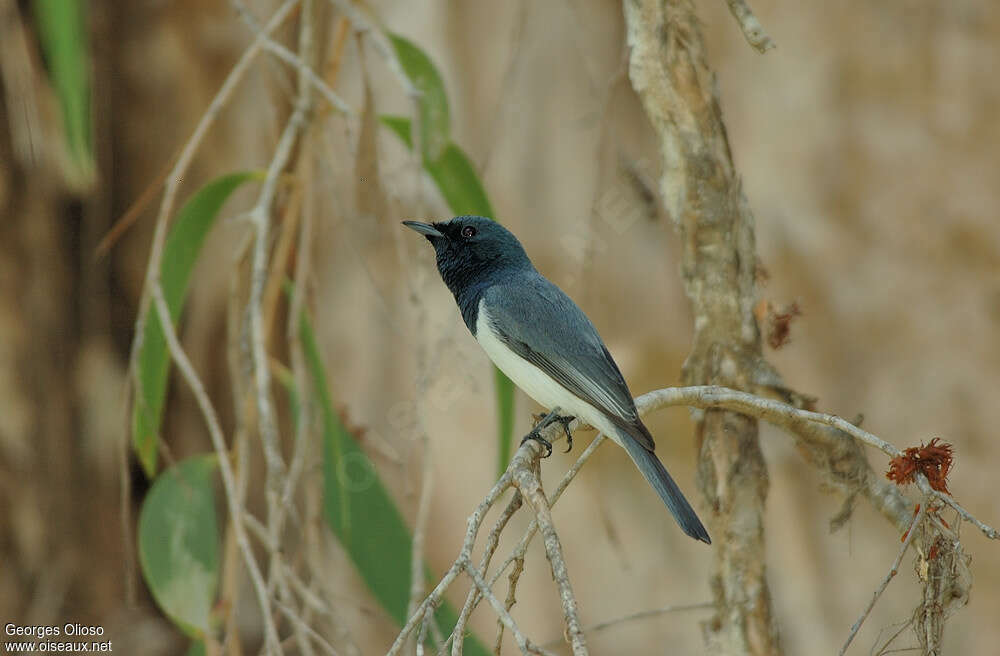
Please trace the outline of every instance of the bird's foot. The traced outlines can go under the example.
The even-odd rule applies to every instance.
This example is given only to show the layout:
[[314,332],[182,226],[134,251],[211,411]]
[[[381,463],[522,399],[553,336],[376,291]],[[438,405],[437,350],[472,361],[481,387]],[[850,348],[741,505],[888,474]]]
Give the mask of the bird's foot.
[[570,423],[575,420],[575,416],[557,416],[553,421],[560,423],[567,438],[567,448],[564,453],[568,453],[572,450],[573,444],[573,439],[572,434],[569,428]]
[[534,428],[520,442],[521,445],[530,440],[536,441],[543,445],[546,449],[546,453],[542,457],[546,458],[550,456],[553,450],[551,442],[541,436],[538,428]]
[[551,454],[552,447],[550,442],[541,437],[540,432],[554,423],[561,424],[567,439],[567,448],[564,452],[568,453],[572,448],[573,442],[572,434],[569,428],[569,424],[576,419],[574,416],[563,416],[559,414],[558,406],[546,415],[532,415],[537,423],[531,432],[522,440],[521,445],[528,439],[533,439],[542,443],[547,449],[546,458]]

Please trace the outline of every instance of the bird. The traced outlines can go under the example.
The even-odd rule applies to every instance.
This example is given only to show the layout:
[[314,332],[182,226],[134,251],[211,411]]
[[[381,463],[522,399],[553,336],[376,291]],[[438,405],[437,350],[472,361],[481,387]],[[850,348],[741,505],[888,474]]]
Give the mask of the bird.
[[[568,423],[573,417],[596,428],[624,449],[662,500],[684,532],[695,539],[711,545],[711,538],[698,516],[654,452],[654,439],[639,417],[631,393],[619,369],[591,321],[571,298],[537,271],[518,239],[500,223],[486,217],[466,215],[439,222],[403,221],[403,225],[424,236],[434,247],[439,274],[453,295],[466,326],[495,365],[528,396],[555,413],[569,436]],[[551,445],[537,434],[538,426],[525,439],[540,439],[551,452]]]

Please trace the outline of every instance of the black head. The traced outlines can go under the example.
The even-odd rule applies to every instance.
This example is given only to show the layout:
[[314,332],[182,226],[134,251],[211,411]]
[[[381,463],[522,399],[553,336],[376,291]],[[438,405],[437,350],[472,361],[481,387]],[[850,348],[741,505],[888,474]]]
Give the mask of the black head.
[[487,283],[505,274],[532,268],[531,263],[517,238],[503,226],[488,218],[477,216],[459,216],[445,222],[425,223],[414,221],[403,221],[404,225],[424,235],[435,248],[438,268],[444,281],[457,297],[468,288]]

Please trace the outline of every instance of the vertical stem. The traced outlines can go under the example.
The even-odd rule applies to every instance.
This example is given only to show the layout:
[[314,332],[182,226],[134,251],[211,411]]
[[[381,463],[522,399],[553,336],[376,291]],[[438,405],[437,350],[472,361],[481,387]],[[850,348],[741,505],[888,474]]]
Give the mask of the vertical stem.
[[[630,58],[630,77],[659,140],[664,169],[660,191],[683,245],[682,278],[693,309],[695,333],[693,347],[684,366],[684,384],[717,384],[746,390],[762,362],[759,331],[752,313],[756,254],[753,221],[735,170],[703,40],[690,0],[624,0]],[[711,581],[717,615],[703,627],[709,652],[732,654],[776,654],[781,652],[765,574],[763,518],[768,478],[758,440],[757,421],[746,416],[719,409],[696,413],[700,457],[697,482],[713,511],[710,520],[715,538]]]

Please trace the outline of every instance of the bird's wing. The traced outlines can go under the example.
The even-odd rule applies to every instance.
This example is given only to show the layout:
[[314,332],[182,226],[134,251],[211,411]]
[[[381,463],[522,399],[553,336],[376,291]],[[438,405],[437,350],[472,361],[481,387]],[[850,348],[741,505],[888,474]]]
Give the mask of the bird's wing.
[[633,400],[623,377],[592,323],[574,302],[556,286],[535,271],[487,289],[484,295],[490,321],[498,337],[516,353],[541,369],[576,396],[601,411],[650,451],[654,448],[652,437],[639,420]]

